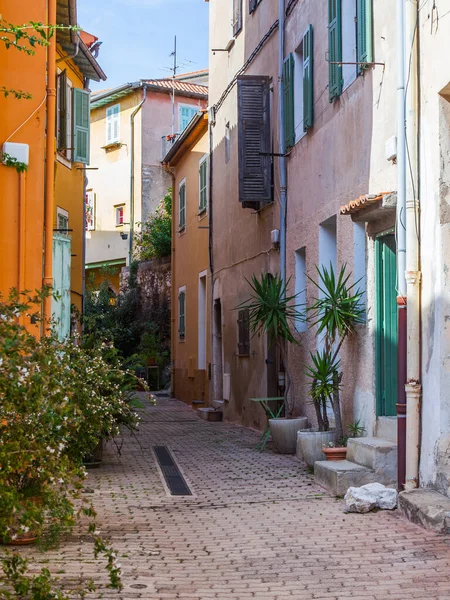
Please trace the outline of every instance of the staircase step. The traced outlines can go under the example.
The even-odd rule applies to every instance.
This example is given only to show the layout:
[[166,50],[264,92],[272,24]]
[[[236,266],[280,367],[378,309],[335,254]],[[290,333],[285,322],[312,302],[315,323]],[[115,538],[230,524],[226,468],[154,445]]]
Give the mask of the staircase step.
[[390,417],[382,416],[378,417],[376,425],[376,437],[396,443],[397,443],[397,417],[393,416]]
[[450,466],[440,466],[437,473],[436,482],[435,486],[438,492],[450,498]]
[[377,481],[386,485],[395,485],[397,480],[397,444],[390,441],[374,437],[365,437],[361,438],[352,438],[348,440],[347,449],[347,459],[350,461],[366,467],[374,471],[378,476]]
[[201,408],[197,409],[197,413],[200,418],[207,421],[214,422],[223,421],[223,412],[210,407],[206,408]]
[[314,476],[315,482],[323,487],[336,496],[343,496],[347,492],[348,488],[354,486],[358,487],[365,484],[378,481],[373,470],[348,460],[341,461],[316,461],[314,465]]
[[412,522],[439,533],[450,533],[450,498],[436,491],[422,488],[413,490],[408,492],[401,492],[399,495],[399,510]]

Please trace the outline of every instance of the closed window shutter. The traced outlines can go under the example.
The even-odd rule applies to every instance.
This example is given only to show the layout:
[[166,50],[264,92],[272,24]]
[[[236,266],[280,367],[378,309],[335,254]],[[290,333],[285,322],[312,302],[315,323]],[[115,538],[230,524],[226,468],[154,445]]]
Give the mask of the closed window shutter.
[[67,147],[67,82],[66,69],[58,75],[58,106],[59,118],[57,136],[57,150],[65,150]]
[[303,38],[303,130],[306,132],[313,124],[313,108],[314,104],[313,95],[314,91],[313,86],[313,28],[311,24],[306,31]]
[[[358,55],[358,62],[361,63],[369,63],[373,61],[373,40],[372,33],[373,23],[372,0],[357,0],[357,33]],[[359,64],[358,69],[360,74],[364,69],[363,65]]]
[[250,354],[250,328],[249,313],[249,309],[244,309],[238,312],[238,354],[241,356],[246,356]]
[[341,0],[328,0],[329,6],[329,23],[328,27],[329,33],[329,96],[330,102],[341,94],[342,90],[342,64],[331,64],[342,62],[342,23]]
[[74,88],[73,93],[73,121],[74,127],[73,132],[74,162],[89,164],[89,138],[90,116],[90,111],[89,106],[90,96],[89,92],[80,89]]
[[239,33],[242,28],[242,8],[243,0],[233,0],[233,35],[235,36]]
[[207,160],[202,160],[204,161],[200,164],[199,171],[199,183],[200,187],[199,194],[199,207],[200,211],[206,210],[207,204]]
[[266,76],[240,76],[238,80],[238,151],[239,161],[239,199],[244,208],[251,208],[258,210],[263,205],[272,201],[272,182],[270,128],[270,79]]
[[186,223],[186,187],[184,183],[180,188],[179,191],[179,226],[180,228],[184,228]]
[[185,292],[180,292],[179,295],[179,336],[184,338],[185,336]]
[[120,141],[120,111],[119,106],[115,106],[117,107],[114,107],[113,116],[112,129],[113,141],[116,142]]
[[292,53],[284,60],[283,78],[284,100],[284,111],[285,115],[284,122],[285,144],[285,150],[291,148],[295,142],[294,108],[294,59]]

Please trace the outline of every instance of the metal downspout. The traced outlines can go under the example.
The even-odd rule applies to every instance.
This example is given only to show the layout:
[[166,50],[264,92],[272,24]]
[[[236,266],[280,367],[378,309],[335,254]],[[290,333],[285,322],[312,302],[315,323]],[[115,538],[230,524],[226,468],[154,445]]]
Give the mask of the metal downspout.
[[286,281],[286,223],[287,201],[287,179],[285,149],[284,116],[285,109],[284,102],[283,70],[284,66],[284,44],[285,0],[279,0],[279,57],[278,80],[278,112],[279,118],[278,122],[279,134],[279,150],[280,158],[279,162],[280,198],[280,277],[284,284]]
[[[45,202],[44,225],[45,230],[44,251],[43,285],[49,288],[53,286],[52,258],[53,250],[53,223],[54,201],[55,161],[56,110],[56,34],[50,37],[47,49],[47,100],[46,133]],[[44,300],[43,322],[44,334],[51,318],[52,298],[49,294]],[[57,19],[56,0],[48,0],[48,24],[55,24]]]
[[175,393],[175,371],[174,367],[175,363],[176,345],[176,320],[175,316],[176,312],[176,304],[175,281],[174,273],[175,255],[175,236],[176,234],[174,210],[175,206],[175,174],[172,172],[167,164],[163,164],[165,171],[171,176],[172,182],[172,215],[171,232],[172,236],[171,249],[171,354],[170,358],[171,370],[171,396],[174,397]]
[[146,100],[147,92],[147,85],[143,83],[143,97],[140,103],[133,112],[130,117],[131,140],[130,147],[130,207],[129,246],[129,265],[131,265],[133,253],[133,243],[134,221],[134,202],[135,180],[134,170],[135,154],[134,143],[135,139],[134,122],[135,117],[142,107]]
[[406,64],[409,70],[406,91],[406,144],[408,156],[409,172],[406,181],[406,233],[407,237],[406,250],[406,276],[408,309],[407,314],[407,382],[406,389],[407,405],[406,464],[406,473],[405,490],[417,488],[419,484],[420,407],[421,390],[420,329],[420,289],[421,275],[419,261],[419,243],[420,233],[419,210],[419,126],[419,91],[418,56],[419,16],[418,3],[410,0],[405,0],[405,32],[406,48],[411,52],[406,57]]
[[405,35],[404,0],[397,0],[397,137],[398,141],[397,156],[397,198],[396,221],[397,255],[397,304],[398,326],[397,373],[397,402],[396,406],[397,420],[398,450],[398,489],[402,491],[405,482],[406,450],[406,396],[405,392],[406,376],[407,330],[406,281],[405,275],[406,271],[406,142],[405,119]]
[[210,305],[209,324],[210,331],[209,364],[209,372],[210,376],[209,389],[209,405],[213,407],[216,400],[214,392],[215,386],[215,379],[216,375],[214,367],[214,357],[213,353],[214,343],[214,271],[213,248],[213,159],[213,123],[208,120],[209,130],[209,197],[208,208],[209,212],[208,216],[209,224],[209,257],[210,279],[210,294],[209,301]]

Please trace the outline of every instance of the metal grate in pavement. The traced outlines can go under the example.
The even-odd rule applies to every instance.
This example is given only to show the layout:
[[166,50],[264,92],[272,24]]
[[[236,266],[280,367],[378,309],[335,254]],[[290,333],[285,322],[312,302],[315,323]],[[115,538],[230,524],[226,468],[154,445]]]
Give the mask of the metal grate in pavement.
[[190,490],[179,469],[166,446],[154,446],[154,451],[167,484],[172,495],[177,496],[193,495]]

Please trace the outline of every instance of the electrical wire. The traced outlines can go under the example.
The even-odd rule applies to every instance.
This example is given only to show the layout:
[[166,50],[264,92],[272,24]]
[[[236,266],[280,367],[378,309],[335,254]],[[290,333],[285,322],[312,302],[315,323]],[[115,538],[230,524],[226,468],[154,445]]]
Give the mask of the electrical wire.
[[21,125],[19,125],[13,133],[11,133],[5,141],[5,143],[9,141],[27,122],[31,119],[42,106],[46,100],[47,98],[47,94],[46,92],[42,101],[39,105],[29,116]]

